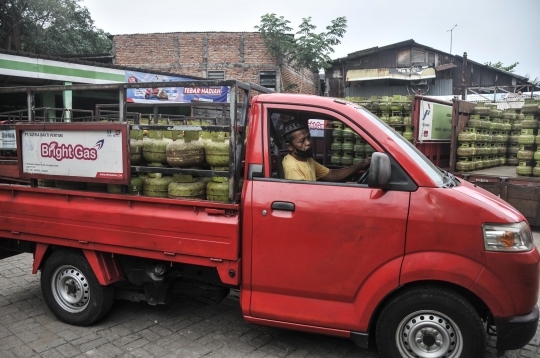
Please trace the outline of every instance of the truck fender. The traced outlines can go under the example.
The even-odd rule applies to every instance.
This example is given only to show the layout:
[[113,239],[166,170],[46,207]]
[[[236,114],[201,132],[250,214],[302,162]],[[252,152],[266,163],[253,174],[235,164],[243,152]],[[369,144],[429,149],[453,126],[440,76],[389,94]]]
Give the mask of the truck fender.
[[[471,288],[471,291],[476,295],[487,305],[494,316],[503,317],[508,315],[500,304],[499,301],[510,303],[514,303],[510,294],[505,287],[505,286],[497,276],[491,271],[484,269],[480,274],[478,279]],[[497,292],[499,297],[493,297],[492,293],[494,286],[498,288]]]
[[[111,254],[90,250],[82,250],[99,282],[102,285],[107,285],[123,278],[123,274],[116,258]],[[40,267],[50,244],[36,243],[36,247],[34,255],[34,260],[32,270],[32,274],[36,274]]]
[[465,288],[470,289],[478,277],[485,264],[473,261],[469,258],[451,253],[439,252],[433,252],[421,252],[409,254],[404,257],[400,278],[400,286],[413,282],[430,280],[433,281],[446,281]]
[[402,263],[402,257],[398,257],[390,261],[379,267],[363,282],[354,302],[354,308],[355,313],[359,318],[358,332],[368,332],[371,319],[378,306],[384,299],[384,298],[399,286],[399,274]]
[[408,283],[420,281],[441,281],[449,282],[468,289],[472,286],[484,268],[484,264],[474,261],[467,257],[445,252],[420,252],[406,255],[401,270],[400,285],[404,285]]
[[98,281],[102,285],[107,285],[116,282],[123,278],[123,274],[120,266],[118,262],[114,256],[110,253],[106,253],[98,251],[90,250],[83,250],[84,254],[90,265]]
[[41,263],[49,246],[49,244],[40,243],[36,243],[36,248],[35,248],[33,265],[32,270],[32,274],[36,274],[41,265]]

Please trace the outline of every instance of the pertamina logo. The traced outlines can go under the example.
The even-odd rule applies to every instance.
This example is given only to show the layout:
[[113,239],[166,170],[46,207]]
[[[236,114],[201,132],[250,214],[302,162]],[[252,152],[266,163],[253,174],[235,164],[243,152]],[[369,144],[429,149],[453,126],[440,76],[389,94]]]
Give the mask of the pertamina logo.
[[87,148],[80,144],[74,146],[70,144],[59,144],[55,141],[48,143],[41,143],[41,157],[46,158],[53,158],[58,161],[61,161],[65,159],[88,160],[95,161],[98,157],[98,150],[102,148],[104,144],[104,140],[102,139],[96,143],[95,148]]

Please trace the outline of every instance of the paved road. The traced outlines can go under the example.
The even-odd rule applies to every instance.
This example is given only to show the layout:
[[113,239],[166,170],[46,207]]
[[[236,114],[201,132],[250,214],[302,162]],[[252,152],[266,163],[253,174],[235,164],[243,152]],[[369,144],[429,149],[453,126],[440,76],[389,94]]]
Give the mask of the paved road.
[[[31,275],[32,257],[28,254],[24,254],[0,261],[0,358],[47,357],[55,358],[74,357],[157,357],[161,358],[192,357],[250,357],[255,358],[288,357],[292,358],[311,357],[337,357],[374,358],[379,356],[376,351],[358,348],[349,340],[254,325],[244,322],[240,311],[238,293],[234,292],[218,305],[208,305],[203,298],[177,297],[169,305],[152,307],[143,302],[117,301],[110,314],[97,324],[90,327],[75,327],[60,322],[53,316],[44,303],[39,284],[40,275]],[[518,351],[508,351],[504,357],[540,357],[540,330],[530,344]],[[496,358],[495,339],[489,339],[488,350],[484,358]],[[535,234],[535,242],[540,248],[540,229]]]

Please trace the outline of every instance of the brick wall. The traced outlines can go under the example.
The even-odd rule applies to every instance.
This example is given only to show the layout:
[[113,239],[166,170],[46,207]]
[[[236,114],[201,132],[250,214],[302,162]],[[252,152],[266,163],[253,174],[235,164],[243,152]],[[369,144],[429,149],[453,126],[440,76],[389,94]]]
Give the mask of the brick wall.
[[[145,72],[160,71],[169,72],[173,74],[206,77],[209,70],[225,70],[225,79],[233,79],[245,82],[259,83],[259,70],[277,70],[276,61],[267,54],[262,38],[258,32],[198,32],[179,32],[171,33],[116,35],[113,40],[114,47],[115,64],[125,66],[135,67]],[[316,76],[308,71],[303,71],[304,77],[290,66],[284,66],[282,73],[282,83],[287,92],[317,94],[317,87]]]

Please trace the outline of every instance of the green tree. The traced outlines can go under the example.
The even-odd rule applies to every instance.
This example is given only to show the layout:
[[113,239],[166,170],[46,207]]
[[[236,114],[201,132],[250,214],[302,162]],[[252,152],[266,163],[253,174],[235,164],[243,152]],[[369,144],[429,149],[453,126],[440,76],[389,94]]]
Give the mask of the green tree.
[[316,26],[311,23],[311,17],[303,18],[295,37],[289,21],[272,13],[261,16],[261,24],[254,27],[259,31],[267,49],[268,54],[277,60],[280,73],[282,65],[286,62],[294,67],[302,73],[305,68],[314,73],[318,73],[320,69],[325,69],[331,67],[331,61],[330,53],[334,52],[333,47],[340,44],[343,37],[346,32],[347,24],[346,17],[339,17],[332,21],[330,25],[326,27],[326,31],[318,33],[315,32]]
[[276,59],[281,66],[284,60],[288,60],[295,51],[295,43],[293,34],[290,32],[294,29],[289,26],[290,21],[286,20],[283,16],[277,17],[276,14],[266,14],[261,17],[261,25],[253,27],[260,32],[262,38],[267,49],[268,54]]
[[298,68],[306,68],[314,72],[331,67],[332,61],[330,54],[334,52],[333,46],[339,45],[346,31],[347,25],[346,17],[339,17],[331,22],[332,24],[326,27],[327,32],[314,33],[316,26],[311,23],[311,17],[303,18],[299,30],[296,34],[298,35],[295,42],[295,51],[293,54],[292,59]]
[[499,69],[509,72],[514,72],[514,68],[520,63],[518,62],[516,62],[510,65],[506,66],[505,67],[501,61],[499,61],[496,63],[486,62],[485,65]]
[[80,0],[4,0],[0,5],[0,48],[11,50],[50,55],[100,53],[109,52],[111,45],[111,41],[103,30],[96,28],[87,8],[78,4]]

